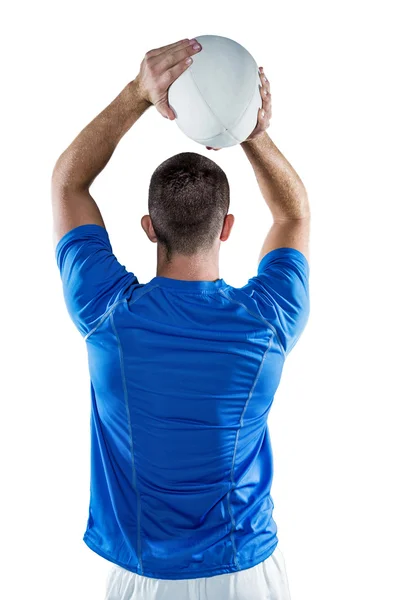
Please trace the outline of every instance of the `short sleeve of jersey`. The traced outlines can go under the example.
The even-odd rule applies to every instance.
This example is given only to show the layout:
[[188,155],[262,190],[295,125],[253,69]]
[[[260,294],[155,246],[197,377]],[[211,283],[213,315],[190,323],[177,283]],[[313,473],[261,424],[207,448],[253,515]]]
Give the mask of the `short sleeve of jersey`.
[[126,270],[125,266],[121,265],[113,253],[108,234],[105,228],[96,224],[85,224],[72,229],[61,238],[56,247],[55,252],[57,264],[60,272],[66,306],[72,320],[83,337],[93,329],[97,322],[112,304],[123,297],[128,292],[132,285],[138,282],[134,274]]
[[257,275],[249,280],[252,298],[256,301],[260,313],[268,320],[272,320],[274,324],[286,355],[292,350],[300,337],[308,321],[310,309],[309,290],[309,264],[304,254],[293,248],[279,248],[271,251],[265,255],[259,264]]

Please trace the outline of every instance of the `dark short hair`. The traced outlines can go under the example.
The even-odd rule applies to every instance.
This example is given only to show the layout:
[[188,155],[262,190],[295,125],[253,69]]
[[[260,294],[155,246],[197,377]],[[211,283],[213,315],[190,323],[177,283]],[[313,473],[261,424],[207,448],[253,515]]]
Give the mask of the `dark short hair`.
[[228,212],[230,200],[228,180],[223,170],[212,160],[202,155],[191,152],[183,152],[170,157],[157,167],[150,180],[148,202],[149,213],[158,242],[165,248],[169,262],[174,254],[191,256],[200,252],[209,250],[221,233],[225,217]]

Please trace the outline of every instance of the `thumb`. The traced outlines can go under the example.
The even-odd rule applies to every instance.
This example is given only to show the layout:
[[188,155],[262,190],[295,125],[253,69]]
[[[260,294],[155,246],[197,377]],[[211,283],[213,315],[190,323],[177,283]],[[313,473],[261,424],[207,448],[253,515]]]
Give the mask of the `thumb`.
[[170,120],[174,120],[176,117],[175,113],[169,105],[168,102],[164,101],[156,106],[157,110],[162,114],[162,116]]

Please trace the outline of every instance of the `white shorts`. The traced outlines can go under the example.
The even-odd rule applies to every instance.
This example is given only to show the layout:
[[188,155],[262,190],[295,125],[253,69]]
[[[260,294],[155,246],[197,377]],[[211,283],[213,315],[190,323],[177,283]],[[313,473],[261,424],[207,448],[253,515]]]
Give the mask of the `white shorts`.
[[105,600],[291,600],[283,554],[277,546],[272,554],[264,561],[248,569],[230,573],[194,579],[172,580],[164,580],[145,577],[127,570],[113,563],[107,577]]

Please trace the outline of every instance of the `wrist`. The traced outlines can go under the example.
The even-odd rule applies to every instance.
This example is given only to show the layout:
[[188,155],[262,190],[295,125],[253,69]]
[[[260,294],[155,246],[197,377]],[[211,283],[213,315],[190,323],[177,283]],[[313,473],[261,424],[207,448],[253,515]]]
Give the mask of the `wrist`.
[[268,134],[266,130],[264,131],[253,138],[249,138],[241,143],[241,146],[245,147],[249,147],[253,146],[253,147],[265,144],[267,140],[271,141],[271,139]]
[[130,82],[127,87],[128,87],[133,101],[141,106],[145,110],[153,105],[148,98],[142,85],[138,74],[138,76]]

